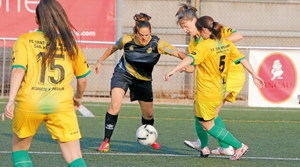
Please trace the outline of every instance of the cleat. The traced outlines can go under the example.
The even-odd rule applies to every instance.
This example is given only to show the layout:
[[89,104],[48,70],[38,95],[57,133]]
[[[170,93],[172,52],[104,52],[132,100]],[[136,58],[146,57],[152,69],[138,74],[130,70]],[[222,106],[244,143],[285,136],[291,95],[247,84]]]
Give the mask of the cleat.
[[235,154],[231,157],[230,156],[230,160],[237,160],[241,158],[242,156],[246,154],[248,150],[248,146],[244,144],[242,144],[242,147],[238,149],[235,150]]
[[211,151],[212,154],[219,155],[226,155],[230,156],[234,155],[235,151],[234,153],[234,150],[232,146],[227,147],[229,148],[225,148],[219,147]]
[[193,149],[200,151],[201,150],[200,146],[201,148],[201,141],[198,139],[194,141],[185,140],[184,143],[185,145]]
[[97,150],[97,151],[104,152],[109,152],[110,148],[110,146],[109,141],[106,141],[106,140],[102,142],[100,146]]
[[207,158],[210,154],[210,149],[207,147],[203,147],[205,148],[200,149],[200,156],[204,158]]
[[160,149],[161,147],[159,143],[157,142],[154,143],[150,145],[153,149]]

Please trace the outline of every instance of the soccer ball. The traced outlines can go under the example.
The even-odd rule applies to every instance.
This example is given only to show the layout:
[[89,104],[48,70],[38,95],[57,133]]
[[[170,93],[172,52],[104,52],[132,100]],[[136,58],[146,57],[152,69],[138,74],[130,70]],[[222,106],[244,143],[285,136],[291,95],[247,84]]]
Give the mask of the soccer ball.
[[157,130],[154,127],[150,125],[143,125],[139,127],[136,132],[136,137],[138,142],[143,145],[149,145],[153,144],[156,140],[158,136]]

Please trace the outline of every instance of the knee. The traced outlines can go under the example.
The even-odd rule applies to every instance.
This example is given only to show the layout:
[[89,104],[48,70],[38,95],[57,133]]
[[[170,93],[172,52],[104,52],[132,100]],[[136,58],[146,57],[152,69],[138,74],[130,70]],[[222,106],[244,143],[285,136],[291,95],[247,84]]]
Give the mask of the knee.
[[209,131],[214,125],[214,122],[212,121],[208,121],[206,122],[200,122],[200,123],[202,127],[205,131]]
[[112,104],[111,104],[109,108],[108,112],[113,115],[117,115],[119,113],[120,109],[121,106],[120,105]]

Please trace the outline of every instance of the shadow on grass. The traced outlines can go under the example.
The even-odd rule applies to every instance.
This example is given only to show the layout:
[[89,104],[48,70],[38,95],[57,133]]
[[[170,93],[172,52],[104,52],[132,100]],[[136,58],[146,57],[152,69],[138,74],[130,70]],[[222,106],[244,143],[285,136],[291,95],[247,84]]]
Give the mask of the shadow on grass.
[[[116,152],[121,153],[119,152],[128,153],[139,153],[168,154],[176,154],[181,155],[185,154],[187,153],[183,153],[187,151],[186,149],[181,149],[163,145],[162,144],[161,149],[157,150],[153,149],[151,146],[147,146],[139,144],[137,141],[121,140],[111,140],[110,145],[110,152]],[[81,148],[84,150],[93,151],[97,152],[96,150],[100,145],[102,141],[102,140],[98,138],[85,137],[81,139]]]

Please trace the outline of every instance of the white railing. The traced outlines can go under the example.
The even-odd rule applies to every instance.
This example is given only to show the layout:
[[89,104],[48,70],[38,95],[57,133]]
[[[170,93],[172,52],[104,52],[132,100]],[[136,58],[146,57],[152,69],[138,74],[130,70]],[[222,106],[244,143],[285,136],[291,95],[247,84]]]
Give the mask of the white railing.
[[[15,41],[18,39],[16,38],[12,38],[0,37],[0,42],[0,46],[2,46],[2,50],[0,50],[0,56],[1,54],[0,61],[0,66],[3,66],[1,67],[0,68],[1,72],[0,73],[2,76],[0,76],[0,85],[1,83],[0,90],[0,98],[2,98],[6,95],[8,90],[7,85],[9,85],[8,80],[9,74],[7,73],[8,69],[7,66],[8,66],[7,62],[9,57],[7,51],[8,50],[6,46],[9,41]],[[238,46],[239,49],[244,50],[249,54],[249,50],[254,49],[261,50],[261,49],[265,50],[269,49],[276,50],[300,50],[300,47],[280,47],[260,46]],[[76,41],[79,43],[86,44],[107,45],[111,45],[115,43],[116,42],[106,41],[86,41],[80,40],[82,41]],[[164,61],[160,62],[160,66],[171,66],[176,64],[178,62],[175,62],[167,60],[168,61]],[[188,46],[185,44],[172,44],[176,47],[181,48],[185,48]],[[88,61],[92,64],[94,63],[95,59],[92,59]],[[110,65],[112,63],[116,63],[116,61],[110,61]],[[244,92],[246,95],[247,91],[246,88],[245,88]],[[11,45],[8,46],[11,47]],[[105,90],[107,89],[106,87]]]

